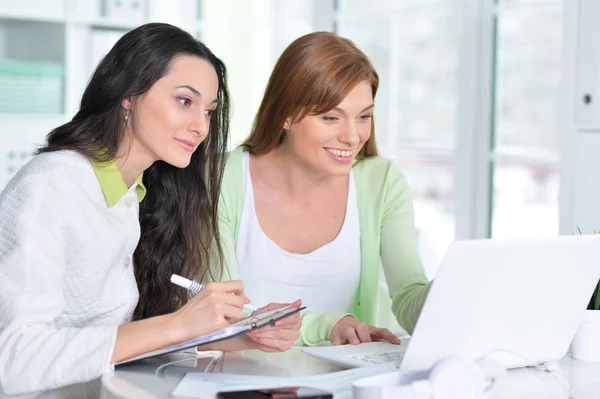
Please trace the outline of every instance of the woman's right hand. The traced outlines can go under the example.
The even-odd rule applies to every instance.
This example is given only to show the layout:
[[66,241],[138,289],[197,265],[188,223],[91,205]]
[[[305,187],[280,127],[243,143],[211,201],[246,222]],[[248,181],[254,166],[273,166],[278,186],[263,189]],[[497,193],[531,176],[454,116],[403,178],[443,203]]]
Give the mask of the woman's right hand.
[[244,289],[242,281],[238,280],[232,281],[207,283],[200,292],[188,301],[183,307],[171,314],[177,341],[181,342],[227,327],[233,322],[240,320],[243,316],[243,305],[250,302],[244,293]]

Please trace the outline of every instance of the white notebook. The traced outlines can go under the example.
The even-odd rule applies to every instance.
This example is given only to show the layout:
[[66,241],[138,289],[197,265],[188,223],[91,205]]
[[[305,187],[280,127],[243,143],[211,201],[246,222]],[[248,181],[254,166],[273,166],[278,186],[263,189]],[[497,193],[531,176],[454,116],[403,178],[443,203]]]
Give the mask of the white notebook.
[[130,362],[194,347],[234,337],[255,329],[263,327],[272,324],[277,321],[305,309],[305,307],[290,309],[282,308],[259,314],[247,317],[223,329],[197,337],[191,340],[176,344],[167,346],[117,363],[115,365],[125,364]]

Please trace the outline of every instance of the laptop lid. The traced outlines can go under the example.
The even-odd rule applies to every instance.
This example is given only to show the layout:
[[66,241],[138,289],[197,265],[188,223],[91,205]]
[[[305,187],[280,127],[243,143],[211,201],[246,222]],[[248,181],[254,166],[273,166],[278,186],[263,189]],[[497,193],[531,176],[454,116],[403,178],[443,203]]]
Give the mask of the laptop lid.
[[476,358],[484,357],[498,361],[508,368],[526,366],[561,359],[565,355],[600,276],[600,235],[564,236],[550,238],[501,240],[497,239],[457,241],[450,246],[432,285],[401,366],[403,370],[427,370],[444,357],[458,355]]

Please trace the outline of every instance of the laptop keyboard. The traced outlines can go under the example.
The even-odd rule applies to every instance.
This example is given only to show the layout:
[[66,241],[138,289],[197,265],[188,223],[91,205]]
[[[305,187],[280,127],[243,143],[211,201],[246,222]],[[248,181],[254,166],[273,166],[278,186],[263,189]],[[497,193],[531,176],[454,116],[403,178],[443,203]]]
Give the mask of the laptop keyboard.
[[365,354],[347,355],[347,357],[367,362],[373,364],[380,364],[394,362],[398,362],[402,361],[406,351],[406,347],[401,349],[388,352],[374,353]]

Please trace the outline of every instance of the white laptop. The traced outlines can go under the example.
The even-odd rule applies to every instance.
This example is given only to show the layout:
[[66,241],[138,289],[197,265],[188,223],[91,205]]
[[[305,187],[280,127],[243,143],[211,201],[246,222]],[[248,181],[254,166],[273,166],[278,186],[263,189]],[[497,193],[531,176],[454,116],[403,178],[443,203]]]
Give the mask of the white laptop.
[[367,344],[304,348],[304,353],[345,366],[354,367],[386,362],[400,362],[401,370],[426,370],[443,358],[454,355],[466,356],[475,359],[485,357],[499,362],[508,368],[534,365],[561,359],[565,355],[600,276],[600,234],[549,238],[500,240],[496,239],[457,241],[450,246],[435,278],[412,337],[398,346],[383,342]]

